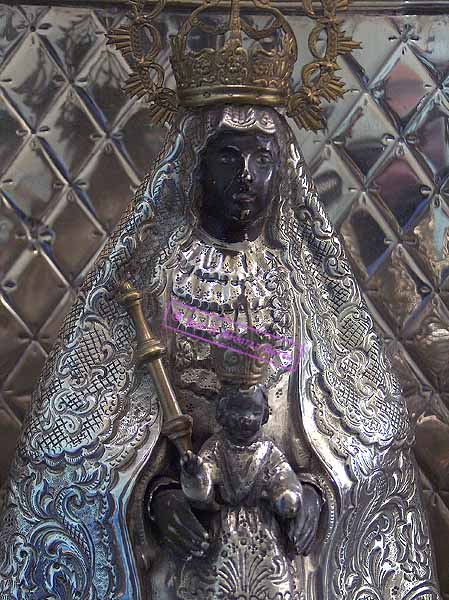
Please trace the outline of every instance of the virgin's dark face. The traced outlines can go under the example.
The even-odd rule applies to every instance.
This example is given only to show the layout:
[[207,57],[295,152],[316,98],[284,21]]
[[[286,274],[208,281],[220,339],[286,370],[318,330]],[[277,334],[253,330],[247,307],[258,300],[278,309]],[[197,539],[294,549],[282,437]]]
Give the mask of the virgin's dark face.
[[224,132],[220,134],[209,143],[205,149],[201,166],[201,177],[203,193],[200,215],[202,226],[210,233],[224,240],[237,241],[255,227],[260,229],[274,195],[274,189],[277,182],[277,170],[279,162],[279,148],[273,136],[251,133]]

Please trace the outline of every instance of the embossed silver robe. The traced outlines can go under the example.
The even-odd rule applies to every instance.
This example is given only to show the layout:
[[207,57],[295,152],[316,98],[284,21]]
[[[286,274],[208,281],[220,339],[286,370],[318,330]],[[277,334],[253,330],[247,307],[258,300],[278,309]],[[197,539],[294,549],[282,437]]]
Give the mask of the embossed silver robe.
[[300,493],[297,478],[284,456],[270,439],[263,435],[249,446],[237,446],[231,442],[220,432],[204,443],[200,452],[207,478],[202,484],[205,492],[213,491],[202,503],[204,508],[214,503],[217,493],[220,498],[220,508],[212,514],[210,529],[211,537],[211,548],[208,552],[206,558],[187,561],[181,569],[178,586],[178,595],[184,600],[225,600],[235,598],[274,598],[278,600],[297,600],[302,596],[295,589],[303,584],[295,577],[294,562],[289,559],[285,531],[281,532],[281,524],[275,516],[275,501],[284,490]]
[[138,538],[131,539],[127,520],[130,498],[140,494],[139,479],[147,470],[158,469],[155,449],[159,437],[161,420],[152,380],[135,369],[132,360],[133,326],[113,295],[128,270],[150,295],[152,281],[163,291],[171,262],[197,225],[196,208],[198,200],[197,170],[199,157],[209,138],[221,130],[260,131],[277,136],[281,154],[281,185],[263,236],[266,250],[274,249],[288,276],[283,280],[292,298],[294,338],[308,347],[295,372],[290,374],[279,402],[287,402],[288,419],[283,425],[292,456],[279,440],[291,463],[299,465],[304,457],[295,455],[304,436],[311,451],[310,464],[303,464],[302,477],[312,476],[327,499],[326,525],[315,552],[301,563],[302,592],[307,600],[329,599],[374,600],[436,600],[438,595],[426,521],[411,449],[413,438],[403,400],[339,240],[320,203],[292,133],[285,120],[273,109],[229,106],[181,114],[172,128],[159,159],[147,176],[81,290],[42,373],[20,441],[11,474],[9,492],[0,530],[0,599],[81,598],[85,600],[140,599],[144,590],[139,581]]

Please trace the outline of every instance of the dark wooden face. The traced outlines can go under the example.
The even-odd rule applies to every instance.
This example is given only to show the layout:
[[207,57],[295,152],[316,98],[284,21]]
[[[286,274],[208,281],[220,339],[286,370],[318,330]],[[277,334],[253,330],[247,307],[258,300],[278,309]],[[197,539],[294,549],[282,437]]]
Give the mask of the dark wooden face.
[[273,136],[256,133],[223,132],[211,140],[205,149],[201,164],[201,177],[203,196],[200,211],[201,226],[212,235],[225,241],[239,241],[260,231],[265,217],[273,199],[277,179],[279,160],[279,148],[276,140]]
[[261,430],[263,424],[265,423],[268,409],[266,398],[260,389],[256,387],[256,391],[252,393],[242,393],[238,391],[221,400],[221,405],[217,420],[223,427],[226,432],[227,438],[238,444],[251,443]]

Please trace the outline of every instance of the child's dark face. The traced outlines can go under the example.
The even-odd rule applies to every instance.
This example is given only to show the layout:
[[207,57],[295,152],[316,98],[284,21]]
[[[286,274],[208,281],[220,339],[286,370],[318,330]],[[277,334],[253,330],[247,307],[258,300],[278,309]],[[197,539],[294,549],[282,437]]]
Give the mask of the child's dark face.
[[254,394],[237,394],[227,400],[222,421],[227,436],[231,441],[240,445],[248,445],[252,443],[257,439],[264,420],[265,410],[265,401],[261,391],[257,390]]

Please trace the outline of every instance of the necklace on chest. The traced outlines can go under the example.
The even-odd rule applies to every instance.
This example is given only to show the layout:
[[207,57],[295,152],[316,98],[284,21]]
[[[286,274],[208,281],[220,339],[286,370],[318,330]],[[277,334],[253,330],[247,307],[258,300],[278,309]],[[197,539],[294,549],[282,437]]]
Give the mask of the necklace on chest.
[[[179,250],[177,263],[172,273],[171,297],[179,309],[180,323],[206,330],[208,326],[215,331],[227,328],[226,323],[244,327],[250,325],[265,331],[271,330],[274,321],[280,321],[284,334],[289,336],[291,305],[286,273],[275,253],[264,245],[260,238],[253,242],[244,242],[236,244],[226,244],[202,237],[192,237],[188,244]],[[248,323],[247,309],[250,313],[251,323]]]

